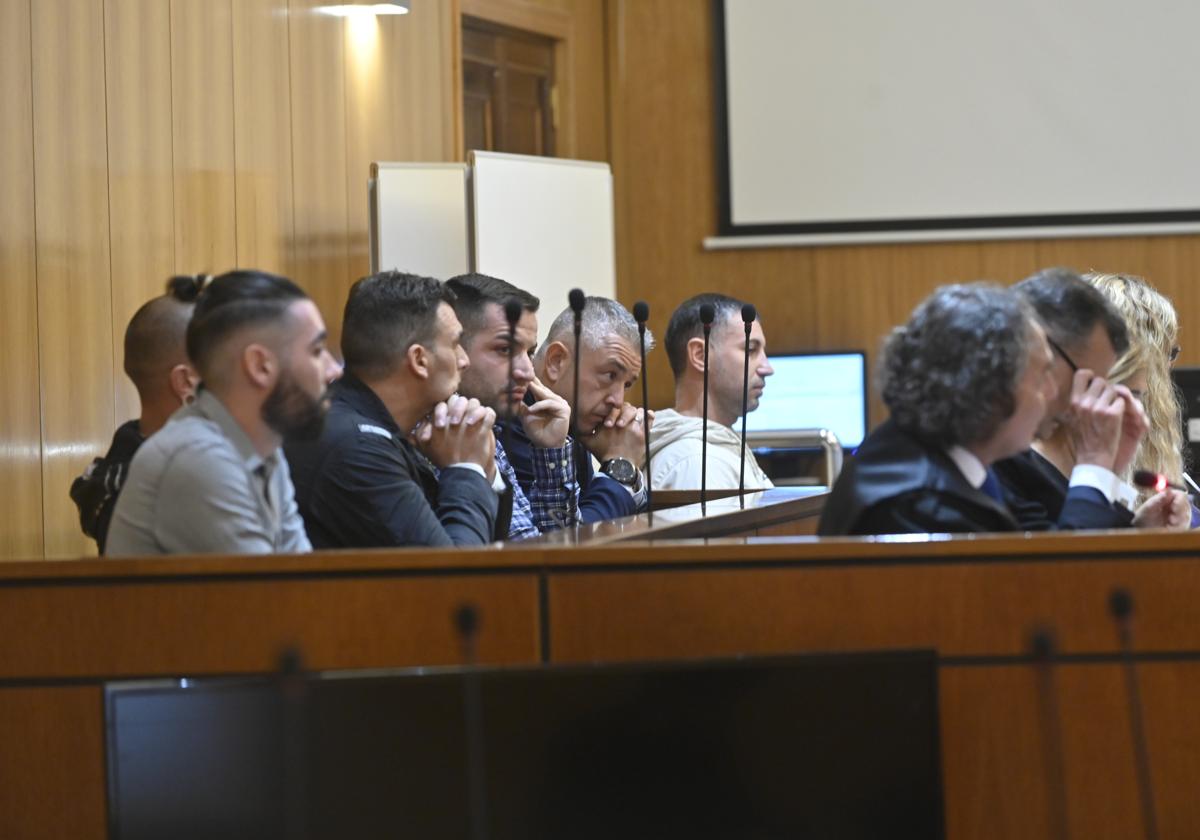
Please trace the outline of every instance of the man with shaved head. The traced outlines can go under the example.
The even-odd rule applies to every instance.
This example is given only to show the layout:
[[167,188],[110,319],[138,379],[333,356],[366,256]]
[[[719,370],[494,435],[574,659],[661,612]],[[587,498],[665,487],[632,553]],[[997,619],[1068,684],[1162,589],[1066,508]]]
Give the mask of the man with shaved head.
[[328,406],[328,387],[342,371],[328,350],[325,323],[316,305],[298,286],[286,278],[265,272],[241,269],[216,277],[201,290],[186,332],[187,353],[202,382],[192,403],[179,411],[138,449],[115,507],[108,536],[108,553],[116,557],[190,553],[294,553],[312,550],[298,508],[287,462],[281,448],[284,440],[319,436]]
[[162,427],[176,410],[193,399],[198,378],[187,357],[185,337],[200,282],[195,276],[177,276],[168,281],[166,293],[143,304],[128,323],[124,339],[124,370],[137,390],[141,408],[140,416],[125,423],[117,429],[109,450],[103,458],[96,458],[83,474],[73,482],[70,493],[78,508],[83,532],[96,541],[100,553],[104,554],[110,519],[131,460],[143,441]]

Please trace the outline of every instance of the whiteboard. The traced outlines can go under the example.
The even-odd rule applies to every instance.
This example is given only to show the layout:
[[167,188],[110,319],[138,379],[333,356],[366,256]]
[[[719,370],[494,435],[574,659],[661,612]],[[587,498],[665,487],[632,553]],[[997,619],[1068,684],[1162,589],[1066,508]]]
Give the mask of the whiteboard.
[[1106,225],[1194,225],[1200,218],[1200,168],[1194,165],[1200,142],[1200,111],[1194,105],[1200,58],[1194,39],[1200,28],[1200,5],[1172,0],[1011,0],[1001,3],[978,0],[724,0],[718,7],[718,51],[723,55],[724,167],[723,234],[867,234],[871,232],[1055,228]]
[[568,290],[578,287],[589,295],[616,298],[616,284],[612,176],[609,164],[477,151],[471,152],[475,270],[505,280],[541,298],[539,317],[540,338],[556,315],[567,308]]
[[469,272],[470,260],[468,167],[461,163],[405,163],[382,162],[372,164],[369,191],[371,210],[371,273],[387,270],[396,270],[443,279]]

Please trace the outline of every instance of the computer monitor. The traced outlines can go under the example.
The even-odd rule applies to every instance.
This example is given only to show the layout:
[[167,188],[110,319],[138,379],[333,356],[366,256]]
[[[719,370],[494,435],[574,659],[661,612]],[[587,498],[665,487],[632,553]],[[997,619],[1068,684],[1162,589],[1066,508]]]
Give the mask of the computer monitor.
[[305,836],[310,840],[357,837],[469,838],[473,814],[484,818],[491,840],[708,837],[942,838],[943,832],[936,655],[928,651],[670,663],[418,671],[194,682],[187,685],[111,684],[106,691],[110,834],[116,840]]
[[[758,409],[747,415],[747,434],[749,439],[803,429],[825,428],[832,430],[845,450],[854,449],[862,443],[867,431],[866,353],[860,351],[837,351],[770,356],[775,373],[767,381]],[[733,428],[740,431],[740,422]]]

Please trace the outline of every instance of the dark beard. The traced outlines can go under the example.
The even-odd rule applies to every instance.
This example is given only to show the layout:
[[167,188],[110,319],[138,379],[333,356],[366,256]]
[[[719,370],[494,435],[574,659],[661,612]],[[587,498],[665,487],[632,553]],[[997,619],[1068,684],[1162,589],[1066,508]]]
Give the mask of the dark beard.
[[309,441],[317,439],[323,431],[325,414],[327,408],[325,391],[317,398],[312,397],[297,384],[290,374],[285,371],[263,404],[262,411],[263,420],[287,441]]

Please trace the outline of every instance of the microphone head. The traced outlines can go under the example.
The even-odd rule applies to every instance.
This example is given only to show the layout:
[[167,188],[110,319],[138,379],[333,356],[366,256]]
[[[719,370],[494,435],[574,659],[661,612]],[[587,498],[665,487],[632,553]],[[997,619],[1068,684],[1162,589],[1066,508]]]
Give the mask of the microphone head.
[[752,304],[748,303],[743,305],[741,312],[742,316],[742,319],[747,326],[751,325],[757,318],[757,312],[756,307]]
[[715,307],[709,303],[704,303],[699,308],[699,315],[701,323],[707,328],[711,326],[715,318]]
[[1133,474],[1132,483],[1136,486],[1161,492],[1167,489],[1169,482],[1166,476],[1146,470],[1138,470]]
[[1112,590],[1110,594],[1108,604],[1110,612],[1114,619],[1121,621],[1128,619],[1132,614],[1134,609],[1133,598],[1129,590],[1119,587]]
[[480,623],[479,609],[473,604],[468,602],[460,605],[454,612],[454,623],[460,636],[465,639],[472,639],[478,631]]
[[580,288],[575,288],[570,290],[568,297],[570,307],[577,316],[582,315],[585,305],[585,294]]
[[516,298],[509,298],[504,305],[504,311],[506,319],[511,328],[515,327],[521,316],[523,309],[522,304]]
[[634,304],[632,312],[634,318],[639,324],[643,324],[648,320],[649,314],[649,307],[647,303],[643,301],[639,301]]

